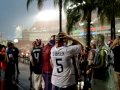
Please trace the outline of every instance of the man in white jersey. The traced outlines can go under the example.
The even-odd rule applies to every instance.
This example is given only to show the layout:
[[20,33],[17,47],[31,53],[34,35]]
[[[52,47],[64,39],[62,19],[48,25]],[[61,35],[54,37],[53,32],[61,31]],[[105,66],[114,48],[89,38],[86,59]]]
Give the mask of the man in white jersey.
[[[72,61],[72,57],[75,55],[79,54],[81,49],[82,45],[79,41],[76,40],[71,37],[68,36],[63,33],[59,33],[56,40],[56,44],[51,50],[51,61],[53,66],[52,79],[51,79],[53,87],[52,86],[52,90],[76,90],[76,85],[75,72],[74,67]],[[67,46],[66,45],[66,44],[68,40],[72,41],[75,45]]]

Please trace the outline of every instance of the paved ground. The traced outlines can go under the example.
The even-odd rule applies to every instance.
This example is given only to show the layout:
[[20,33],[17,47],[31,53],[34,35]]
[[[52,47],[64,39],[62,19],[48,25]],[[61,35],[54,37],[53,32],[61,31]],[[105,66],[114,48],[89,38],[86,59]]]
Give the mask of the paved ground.
[[[30,64],[26,63],[19,62],[19,65],[20,73],[18,77],[18,83],[16,84],[17,86],[18,87],[14,90],[30,90],[30,80],[28,79],[29,77],[30,72],[29,71],[29,65]],[[78,86],[78,90],[80,90],[80,83],[78,83],[79,85]]]

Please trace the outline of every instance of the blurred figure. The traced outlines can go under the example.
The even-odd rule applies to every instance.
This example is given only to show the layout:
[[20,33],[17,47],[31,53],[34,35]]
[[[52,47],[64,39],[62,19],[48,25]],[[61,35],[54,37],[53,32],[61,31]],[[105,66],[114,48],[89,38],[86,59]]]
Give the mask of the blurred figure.
[[7,87],[11,90],[13,87],[12,88],[13,82],[14,80],[15,82],[15,61],[12,50],[13,48],[13,43],[12,42],[8,42],[7,45],[7,53],[9,61],[7,65],[7,69],[6,73],[7,73],[6,75],[7,79],[7,85],[10,87]]
[[30,66],[29,67],[30,71],[30,75],[28,79],[30,80],[30,89],[33,89],[33,84],[32,86],[33,83],[32,78],[33,68],[31,60],[31,57],[30,59]]
[[12,50],[12,51],[15,62],[17,73],[17,74],[21,73],[19,71],[19,66],[18,65],[19,61],[18,61],[19,49],[18,48],[14,46],[14,45],[13,43]]
[[[96,51],[96,40],[94,38],[92,41],[91,39],[90,46],[90,52],[89,50],[87,61],[88,59],[88,65],[90,65],[90,67],[93,63]],[[91,70],[91,69],[90,68],[90,70]]]
[[6,46],[0,44],[0,90],[6,90],[8,88],[6,88],[7,86],[6,81],[7,83],[6,78],[6,71],[8,60],[7,54],[6,51]]
[[50,61],[51,57],[50,59],[51,49],[55,44],[55,35],[52,35],[48,43],[46,43],[48,44],[44,46],[43,51],[43,67],[42,68],[43,76],[45,83],[45,90],[52,90],[51,78],[52,74],[52,67]]
[[[33,84],[32,79],[33,68],[32,61],[33,63],[32,58],[32,56],[30,56],[30,62],[29,67],[30,71],[30,75],[28,79],[30,80],[30,89],[34,88],[33,87],[32,82]],[[32,44],[32,49],[29,51],[33,52],[32,51],[35,47],[35,40]]]
[[95,39],[92,39],[90,43],[90,48],[92,49],[96,49],[96,43],[97,43]]
[[32,59],[31,63],[33,68],[34,76],[34,89],[37,90],[42,90],[43,87],[42,86],[43,77],[42,76],[42,52],[43,48],[41,46],[41,40],[40,39],[36,39],[35,43],[34,41],[33,50],[31,52]]
[[89,90],[91,90],[91,85],[92,71],[92,65],[94,60],[95,54],[96,44],[96,40],[94,39],[92,39],[90,43],[90,49],[88,53],[88,57],[87,58],[88,64],[86,68],[88,70],[86,70],[88,85],[87,83],[88,89]]
[[111,48],[114,54],[114,70],[115,70],[114,74],[115,78],[115,82],[116,86],[115,85],[115,90],[120,90],[120,36],[116,39],[115,39],[111,45]]
[[80,66],[81,74],[83,77],[82,76],[84,83],[83,90],[88,90],[88,81],[86,72],[87,70],[88,60],[87,62],[88,55],[88,51],[89,53],[90,48],[86,46],[85,48],[84,46],[84,50],[82,52],[82,58]]
[[110,47],[112,45],[113,41],[114,40],[108,40],[108,41],[107,45]]
[[96,42],[97,40],[97,45],[96,43],[97,46],[95,52],[96,50],[94,60],[92,67],[93,71],[92,86],[92,90],[109,90],[108,87],[108,77],[109,77],[107,69],[107,62],[106,64],[107,60],[107,57],[106,59],[107,55],[108,49],[107,51],[108,47],[105,45],[104,40],[104,35],[100,34],[98,34],[97,37]]
[[[58,34],[56,38],[56,44],[51,50],[51,62],[53,66],[52,79],[51,78],[52,84],[52,90],[76,90],[76,84],[77,84],[75,76],[75,72],[74,67],[72,61],[72,57],[75,55],[79,54],[82,46],[82,44],[78,41],[69,36],[64,33],[62,33],[62,32]],[[75,45],[67,46],[68,40],[72,41],[74,44]]]

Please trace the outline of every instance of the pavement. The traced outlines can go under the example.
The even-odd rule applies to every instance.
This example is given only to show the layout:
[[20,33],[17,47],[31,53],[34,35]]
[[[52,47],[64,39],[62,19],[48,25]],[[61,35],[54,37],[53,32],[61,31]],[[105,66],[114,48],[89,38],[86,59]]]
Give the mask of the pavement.
[[[35,90],[33,88],[31,89],[30,87],[31,83],[29,79],[30,73],[29,67],[29,63],[27,63],[19,62],[19,68],[20,74],[16,75],[16,78],[19,80],[16,80],[15,85],[15,89],[11,89],[14,90]],[[78,90],[82,90],[79,88],[81,88],[81,84],[83,84],[79,82],[77,86]],[[32,81],[33,81],[33,80],[32,79]]]
[[29,78],[30,74],[29,69],[29,64],[24,63],[20,62],[19,63],[19,68],[20,74],[18,75],[16,75],[16,83],[15,83],[18,88],[18,90],[30,90],[30,82]]

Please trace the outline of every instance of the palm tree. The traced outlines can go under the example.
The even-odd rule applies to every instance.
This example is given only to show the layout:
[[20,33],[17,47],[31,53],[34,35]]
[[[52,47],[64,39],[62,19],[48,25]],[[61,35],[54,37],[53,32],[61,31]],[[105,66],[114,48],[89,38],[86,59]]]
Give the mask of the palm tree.
[[107,18],[107,21],[110,23],[111,27],[111,38],[112,40],[116,38],[115,29],[115,17],[116,17],[120,16],[120,11],[119,13],[120,9],[120,1],[118,0],[99,0],[98,3],[99,3],[98,6],[99,4],[98,9],[98,16],[100,16],[101,23],[103,24],[106,19],[104,18]]
[[95,10],[96,10],[97,6],[97,0],[66,0],[64,3],[64,7],[68,5],[67,4],[70,2],[73,4],[70,6],[78,5],[76,7],[70,10],[67,10],[67,21],[69,21],[67,24],[67,31],[71,32],[69,31],[71,31],[73,26],[71,26],[78,22],[81,17],[80,12],[84,13],[83,14],[82,20],[87,22],[87,35],[86,42],[88,43],[86,43],[88,47],[90,46],[91,34],[90,34],[91,20],[92,11]]
[[[73,29],[73,25],[74,27],[76,23],[79,22],[82,16],[81,11],[80,13],[80,9],[78,9],[77,7],[72,9],[67,9],[66,13],[67,15],[67,23],[66,27],[67,29],[67,33],[70,34],[70,33]],[[72,5],[71,4],[71,6],[72,6]]]
[[39,9],[43,6],[43,2],[46,0],[27,0],[27,9],[28,11],[29,6],[33,1],[37,1],[37,5]]
[[[82,19],[86,21],[87,21],[87,41],[86,39],[87,43],[87,46],[90,46],[90,39],[91,41],[90,36],[91,36],[90,32],[91,18],[92,11],[96,9],[97,4],[96,3],[97,0],[63,0],[65,1],[59,0],[54,0],[55,5],[59,5],[60,15],[59,13],[60,17],[60,31],[59,32],[63,31],[62,30],[61,28],[62,26],[62,22],[61,21],[62,15],[61,14],[62,4],[64,4],[64,8],[69,4],[67,3],[72,3],[74,6],[74,4],[78,4],[81,3],[85,5],[80,5],[75,9],[73,10],[76,10],[72,12],[77,13],[73,15],[74,14],[70,14],[72,15],[71,19],[72,21],[68,22],[68,26],[67,24],[68,27],[70,23],[71,23],[71,25],[72,26],[72,24],[71,22],[73,22],[76,23],[81,16],[82,15],[77,14],[78,13],[82,11],[83,12],[83,16]],[[45,0],[37,0],[38,4],[38,8],[41,8],[43,4],[43,1]],[[28,7],[32,1],[36,1],[34,0],[27,0],[27,10],[28,8]],[[70,26],[69,30],[69,31],[73,29],[71,29],[70,29],[71,28],[73,28],[71,27]],[[70,17],[69,17],[68,21],[69,21]],[[72,18],[73,17],[75,18]]]

